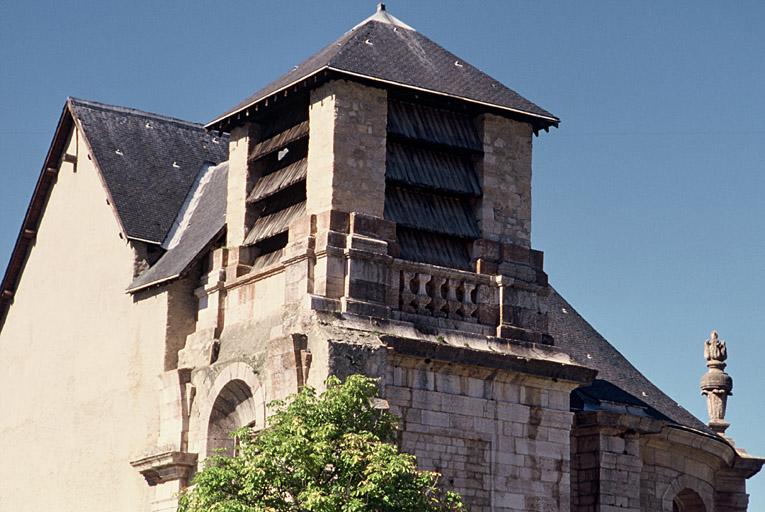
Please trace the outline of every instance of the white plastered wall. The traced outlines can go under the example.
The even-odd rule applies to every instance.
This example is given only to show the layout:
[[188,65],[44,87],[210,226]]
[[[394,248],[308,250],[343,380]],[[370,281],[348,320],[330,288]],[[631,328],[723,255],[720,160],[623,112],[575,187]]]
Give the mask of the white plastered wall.
[[120,237],[120,227],[96,169],[79,134],[79,145],[73,136],[68,143],[68,154],[79,153],[76,173],[71,163],[62,164],[0,338],[0,510],[113,511],[147,510],[150,487],[129,462],[147,453],[155,445],[158,429],[158,376],[163,370],[167,299],[163,293],[136,302],[124,291],[132,276],[133,252],[126,240]]

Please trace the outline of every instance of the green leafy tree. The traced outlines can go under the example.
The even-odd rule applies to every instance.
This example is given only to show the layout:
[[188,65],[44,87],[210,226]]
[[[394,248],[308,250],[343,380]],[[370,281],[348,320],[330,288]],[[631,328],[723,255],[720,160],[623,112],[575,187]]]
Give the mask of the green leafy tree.
[[245,429],[235,432],[238,448],[233,458],[220,455],[209,458],[205,467],[194,478],[194,486],[181,495],[179,512],[451,512],[464,510],[460,496],[440,489],[438,473],[417,470],[415,456],[400,453],[394,442],[397,422],[395,416],[374,406],[377,389],[373,379],[357,375],[349,377],[344,383],[333,377],[327,380],[327,390],[320,394],[308,386],[285,402],[273,402],[275,413],[269,420],[268,428],[255,435]]

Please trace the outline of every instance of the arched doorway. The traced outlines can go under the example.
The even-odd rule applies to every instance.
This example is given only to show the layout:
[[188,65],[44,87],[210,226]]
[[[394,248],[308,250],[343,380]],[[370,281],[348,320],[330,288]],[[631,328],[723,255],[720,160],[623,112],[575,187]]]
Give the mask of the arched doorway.
[[679,492],[673,501],[673,512],[706,512],[706,508],[702,499],[698,493],[690,489],[686,488]]
[[244,426],[252,426],[256,423],[257,414],[256,405],[251,388],[245,381],[236,379],[228,382],[221,390],[213,403],[208,425],[207,440],[207,456],[223,452],[224,454],[233,455],[235,448],[235,442],[231,436],[231,432]]

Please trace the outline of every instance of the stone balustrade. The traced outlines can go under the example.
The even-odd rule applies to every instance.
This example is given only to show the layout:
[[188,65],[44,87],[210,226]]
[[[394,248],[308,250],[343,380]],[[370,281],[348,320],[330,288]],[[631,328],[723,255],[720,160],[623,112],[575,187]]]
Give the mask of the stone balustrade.
[[395,259],[393,263],[394,276],[398,279],[398,288],[397,300],[394,308],[407,316],[412,315],[434,319],[442,319],[444,324],[457,322],[497,327],[498,291],[496,282],[491,276]]
[[[552,340],[547,333],[547,312],[539,297],[548,293],[546,277],[542,269],[541,253],[521,247],[484,240],[475,243],[476,272],[468,271],[401,259],[396,236],[396,225],[390,221],[362,214],[328,211],[322,214],[308,217],[291,224],[288,245],[271,264],[264,267],[248,266],[249,272],[228,272],[225,285],[229,301],[247,306],[229,311],[229,316],[235,316],[240,309],[243,318],[263,318],[262,304],[257,306],[250,299],[265,293],[272,308],[267,311],[270,316],[281,303],[300,306],[307,294],[311,309],[408,322],[435,332],[443,330],[463,331],[495,337],[550,344]],[[274,280],[285,283],[285,294],[270,293],[276,289],[267,290]],[[229,267],[238,260],[228,254]]]

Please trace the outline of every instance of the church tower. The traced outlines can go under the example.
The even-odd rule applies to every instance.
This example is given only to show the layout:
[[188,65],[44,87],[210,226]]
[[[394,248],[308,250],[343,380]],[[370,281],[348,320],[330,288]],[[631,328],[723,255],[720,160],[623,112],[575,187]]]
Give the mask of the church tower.
[[569,502],[569,395],[572,389],[591,380],[595,372],[577,364],[555,348],[544,299],[549,293],[542,253],[531,248],[531,192],[532,140],[535,134],[557,124],[559,120],[388,14],[382,4],[376,13],[292,71],[208,125],[208,129],[230,134],[226,187],[226,234],[209,256],[197,327],[179,356],[179,366],[189,368],[189,385],[201,387],[235,360],[257,385],[240,385],[225,401],[216,396],[189,425],[189,449],[203,457],[229,442],[225,435],[234,426],[263,424],[265,403],[297,391],[304,384],[320,387],[327,376],[362,373],[379,378],[382,396],[402,421],[401,445],[463,493],[472,510],[565,510]]
[[0,430],[0,509],[171,512],[177,509],[177,497],[212,453],[237,449],[228,434],[239,427],[265,428],[271,404],[309,385],[320,390],[328,376],[366,375],[378,379],[381,404],[400,418],[400,448],[417,456],[419,467],[441,472],[445,485],[461,493],[471,512],[673,512],[746,512],[746,483],[764,464],[727,438],[725,412],[733,381],[724,371],[727,349],[715,332],[705,346],[708,371],[700,384],[709,401],[710,423],[704,424],[659,389],[607,341],[548,283],[541,252],[533,248],[531,233],[532,143],[536,135],[558,125],[559,119],[393,17],[380,5],[377,12],[280,78],[204,126],[151,113],[71,98],[67,101],[0,289],[0,378],[6,404]]

